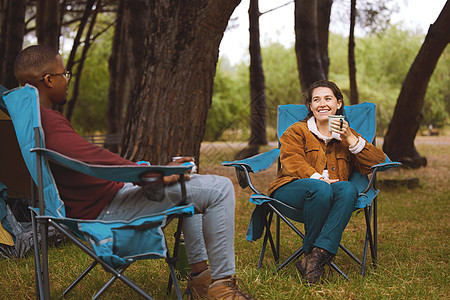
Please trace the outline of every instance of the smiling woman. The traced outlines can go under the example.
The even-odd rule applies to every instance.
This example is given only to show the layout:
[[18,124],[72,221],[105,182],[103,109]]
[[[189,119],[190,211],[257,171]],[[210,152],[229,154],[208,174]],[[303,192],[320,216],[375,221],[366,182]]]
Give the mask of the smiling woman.
[[340,90],[335,83],[324,80],[313,83],[307,90],[304,95],[309,114],[305,120],[297,122],[290,126],[280,138],[280,161],[282,166],[276,180],[271,183],[268,188],[270,196],[300,210],[303,214],[298,218],[304,221],[305,227],[305,235],[303,248],[307,254],[304,259],[296,264],[298,271],[310,283],[318,283],[321,279],[326,264],[331,262],[338,249],[345,228],[351,216],[358,193],[354,184],[348,181],[350,170],[355,169],[364,174],[370,173],[372,165],[384,162],[385,154],[352,129],[344,119],[341,124],[338,120],[332,122],[329,129],[329,116],[343,113],[344,101]]

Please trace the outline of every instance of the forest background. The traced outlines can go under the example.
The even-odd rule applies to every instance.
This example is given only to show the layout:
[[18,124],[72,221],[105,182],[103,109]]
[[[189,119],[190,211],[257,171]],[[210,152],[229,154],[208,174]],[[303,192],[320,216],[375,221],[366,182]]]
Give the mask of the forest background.
[[[233,27],[232,13],[248,1],[200,1],[187,7],[179,2],[112,0],[61,1],[57,0],[5,1],[1,6],[0,63],[0,77],[5,87],[12,88],[17,85],[11,72],[14,59],[21,48],[38,42],[60,48],[66,61],[66,68],[73,73],[67,106],[59,108],[83,135],[107,133],[107,140],[114,134],[117,145],[108,148],[131,160],[148,160],[155,164],[167,162],[172,156],[183,154],[197,157],[200,164],[200,144],[204,141],[248,141],[248,152],[240,152],[236,157],[246,157],[259,151],[258,147],[276,140],[274,134],[276,105],[288,103],[301,103],[301,91],[317,80],[330,79],[338,83],[346,95],[347,104],[368,101],[378,104],[378,134],[384,137],[383,149],[392,159],[414,168],[426,166],[426,158],[421,156],[414,147],[414,139],[421,126],[433,134],[445,132],[449,117],[448,55],[450,7],[447,1],[426,35],[405,29],[390,22],[391,15],[398,10],[394,4],[401,0],[370,1],[294,0],[265,11],[259,10],[259,0],[251,0],[248,11],[250,63],[229,64],[223,57],[218,61],[220,45],[227,25]],[[295,21],[295,46],[286,46],[276,42],[261,43],[259,28],[265,19],[260,17],[289,6]],[[337,22],[330,11],[339,4],[339,10],[347,13],[344,24],[350,22],[349,36],[333,32],[329,21]],[[366,33],[360,37],[353,35],[358,28]]]
[[[359,91],[361,102],[372,102],[377,104],[378,136],[384,135],[393,113],[394,107],[404,79],[424,39],[424,33],[404,28],[398,25],[391,25],[383,31],[356,38],[356,60]],[[250,94],[248,62],[242,61],[232,65],[225,54],[219,58],[214,84],[212,103],[208,116],[204,141],[230,140],[245,141],[249,139]],[[107,132],[107,111],[109,79],[108,61],[111,51],[114,28],[111,28],[98,38],[91,48],[83,69],[79,96],[81,100],[77,104],[72,121],[75,128],[84,135],[101,134]],[[262,47],[262,59],[266,82],[267,109],[268,115],[268,139],[275,142],[276,108],[279,104],[293,103],[302,103],[301,90],[298,77],[294,47],[288,47],[278,42],[270,42]],[[428,134],[430,125],[442,134],[446,134],[450,120],[450,51],[447,47],[440,58],[429,84],[425,99],[421,133]],[[330,60],[329,79],[336,82],[342,89],[348,103],[349,90],[348,85],[347,39],[345,35],[330,32],[329,43],[329,52]],[[70,51],[62,53],[67,57]],[[115,16],[102,15],[106,18]],[[69,37],[72,32],[66,32]]]

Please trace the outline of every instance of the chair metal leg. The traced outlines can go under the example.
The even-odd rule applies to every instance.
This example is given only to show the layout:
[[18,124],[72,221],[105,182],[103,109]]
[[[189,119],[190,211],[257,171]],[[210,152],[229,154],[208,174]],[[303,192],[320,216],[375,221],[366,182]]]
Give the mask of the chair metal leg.
[[66,229],[50,219],[49,221],[56,229],[62,233],[82,250],[101,265],[107,271],[111,273],[126,284],[140,295],[146,299],[153,299],[144,291],[137,285],[127,277],[123,274],[122,274],[112,267],[96,256],[96,254],[88,247],[80,241],[69,232]]
[[375,199],[373,201],[373,239],[374,249],[373,253],[374,255],[372,258],[373,263],[373,267],[376,268],[377,266],[377,197],[375,197]]
[[[345,246],[341,244],[339,246],[348,256],[361,266],[361,275],[364,276],[365,268],[367,260],[367,254],[370,246],[370,249],[373,263],[375,267],[377,256],[377,244],[376,237],[377,233],[376,212],[376,198],[373,203],[375,205],[364,208],[366,223],[366,233],[362,260],[359,259],[349,250]],[[280,246],[279,244],[280,240],[280,220],[282,220],[298,235],[304,240],[304,234],[298,229],[272,205],[269,202],[266,206],[270,207],[269,218],[265,224],[266,229],[257,269],[261,268],[267,245],[267,241],[271,242],[272,250],[275,256],[276,252],[279,256]],[[303,247],[299,247],[293,254],[277,267],[277,272],[293,261],[301,257],[304,253]],[[273,213],[275,213],[277,218],[275,246],[273,243],[272,235],[270,231],[270,226],[272,219]],[[347,280],[350,278],[332,262],[330,266]],[[373,232],[372,230],[371,225],[371,217],[373,212],[374,218]]]
[[287,265],[292,261],[293,261],[298,258],[304,253],[303,246],[298,249],[287,259],[281,264],[277,267],[276,272],[277,272],[283,268]]
[[[274,257],[274,259],[277,263],[279,259],[279,245],[277,246],[274,242],[272,234],[270,229],[272,222],[273,217],[273,213],[271,213],[268,222],[267,220],[265,225],[266,227],[266,232],[268,235],[268,239],[270,243],[272,252]],[[278,230],[278,226],[277,229],[275,230]]]
[[44,299],[50,299],[50,284],[49,279],[48,256],[48,222],[44,220],[39,219],[38,222],[40,231],[41,241],[42,259],[42,263],[41,265],[42,269],[43,285]]
[[[279,222],[280,224],[280,218],[285,223],[303,240],[304,238],[304,234],[296,227],[285,217],[272,205],[270,204],[266,204],[271,208],[271,212],[274,212],[277,216],[277,239],[278,247],[277,251],[279,256],[280,247],[279,249],[279,238],[280,232],[279,234],[280,227]],[[279,271],[292,261],[300,257],[304,252],[303,247],[298,248],[293,254],[278,267],[276,271]]]
[[280,229],[281,225],[280,220],[280,218],[277,214],[276,221],[276,246],[277,258],[276,260],[277,262],[280,256]]
[[69,286],[61,295],[61,297],[65,297],[83,278],[99,263],[95,261],[94,260],[78,277],[78,278],[73,281]]
[[173,264],[169,264],[170,273],[171,279],[172,277],[174,287],[176,292],[177,298],[177,299],[182,300],[182,295],[178,280],[177,279],[174,265]]
[[[179,217],[176,231],[174,236],[175,240],[173,252],[173,256],[171,258],[169,250],[167,253],[167,257],[166,260],[169,266],[170,273],[168,283],[167,290],[167,294],[170,294],[172,286],[173,285],[174,285],[177,296],[178,299],[182,299],[182,295],[178,280],[176,276],[175,268],[177,260],[178,260],[178,252],[180,243],[181,233],[182,229],[183,217]],[[167,242],[165,240],[167,249],[168,249]]]
[[40,251],[38,235],[36,218],[35,214],[32,210],[31,213],[31,219],[32,223],[33,239],[34,249],[35,265],[36,287],[36,296],[40,299],[45,299],[44,294],[44,287],[42,269],[41,253]]
[[257,266],[257,270],[259,270],[262,266],[262,264],[264,257],[267,244],[268,234],[269,234],[266,228],[266,232],[263,241],[262,248],[261,248],[259,260]]
[[[270,211],[268,215],[268,221],[266,218],[264,226],[265,230],[266,229],[260,254],[260,256],[257,267],[258,271],[261,268],[265,253],[265,252],[267,245],[267,241],[269,241],[271,246],[272,253],[274,257],[275,262],[278,262],[279,258],[279,250],[280,248],[279,243],[279,239],[274,243],[273,237],[271,231],[271,227],[273,216],[273,211]],[[277,239],[279,235],[280,234],[278,234]]]
[[335,270],[347,280],[349,280],[348,276],[341,270],[339,269],[335,263],[331,262],[330,265],[334,270]]
[[[264,224],[265,230],[262,247],[260,253],[260,257],[258,262],[257,269],[258,270],[262,267],[262,263],[264,258],[265,252],[267,245],[267,241],[270,239],[271,244],[273,244],[273,241],[270,229],[271,224],[273,215],[273,212],[271,211],[268,216],[268,220],[266,219]],[[277,262],[277,257],[272,245],[272,251],[274,255],[274,258]]]
[[374,247],[372,234],[371,227],[371,222],[372,206],[364,208],[366,224],[366,234],[365,241],[364,245],[363,258],[361,266],[361,276],[364,277],[365,273],[365,268],[367,260],[367,255],[368,249],[370,246],[371,254],[372,258],[375,257]]
[[[92,299],[93,300],[95,300],[99,298],[106,290],[108,288],[112,285],[117,278],[118,277],[114,276],[96,293]],[[119,269],[118,272],[121,274],[127,269],[129,265],[127,265],[124,267]],[[89,266],[91,266],[94,265],[95,262]]]
[[362,262],[349,250],[343,245],[341,244],[340,243],[339,248],[340,248],[352,259],[358,263],[360,266]]

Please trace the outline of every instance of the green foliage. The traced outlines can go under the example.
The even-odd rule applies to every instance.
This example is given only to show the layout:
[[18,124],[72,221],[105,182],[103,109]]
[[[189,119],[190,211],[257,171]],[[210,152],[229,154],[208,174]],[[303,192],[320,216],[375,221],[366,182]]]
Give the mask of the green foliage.
[[[381,34],[365,36],[356,40],[356,61],[358,89],[360,102],[374,102],[377,106],[378,135],[383,135],[386,131],[404,80],[423,42],[423,35],[412,33],[393,26]],[[267,107],[268,118],[267,122],[269,131],[276,126],[276,108],[279,104],[292,103],[302,103],[295,52],[293,47],[288,49],[278,43],[274,43],[262,48],[263,65],[266,83]],[[450,109],[449,110],[450,86],[450,51],[447,47],[440,59],[428,86],[424,104],[422,125],[427,127],[429,123],[436,127],[440,127],[449,123]],[[334,81],[341,87],[348,105],[349,90],[348,67],[348,38],[330,33],[329,42],[329,54],[330,58],[329,79]],[[227,76],[248,86],[248,72],[236,72]],[[233,90],[221,89],[220,94],[221,99],[231,99],[237,96]],[[239,103],[250,103],[248,89],[241,86],[246,95],[239,97]],[[216,99],[213,103],[212,108],[220,102],[221,109],[228,111],[223,106],[235,104]],[[213,126],[214,120],[210,118],[207,126]],[[241,63],[238,69],[249,68]],[[221,77],[220,86],[227,85]],[[223,65],[219,64],[218,73],[220,74]],[[227,96],[227,91],[233,92]],[[243,126],[249,126],[244,121]]]
[[[380,34],[356,39],[356,56],[357,78],[360,102],[373,102],[377,104],[378,124],[378,135],[384,134],[390,121],[403,81],[423,42],[423,36],[402,30],[396,27],[392,27]],[[220,59],[217,67],[211,108],[208,115],[205,140],[209,141],[227,138],[224,133],[235,135],[238,131],[242,140],[248,139],[250,112],[249,73],[247,63],[232,66],[224,59]],[[106,34],[100,36],[90,50],[83,72],[79,98],[72,122],[77,130],[83,134],[105,131],[109,81],[108,62],[113,31],[109,30]],[[302,103],[301,90],[298,75],[295,51],[293,47],[288,48],[278,43],[272,43],[262,48],[262,56],[266,87],[268,132],[272,132],[276,125],[276,108],[279,104],[294,103]],[[450,72],[448,67],[450,63],[450,51],[447,47],[440,59],[429,83],[423,110],[423,127],[431,124],[435,127],[449,125],[450,107]],[[339,84],[347,100],[349,93],[348,65],[347,61],[348,38],[330,32],[329,43],[329,53],[330,59],[329,78]]]
[[81,134],[85,135],[97,132],[102,132],[106,131],[107,122],[106,115],[108,100],[109,79],[108,60],[111,52],[112,42],[112,29],[98,37],[91,47],[83,68],[79,96],[72,120],[73,127]]
[[272,127],[276,127],[276,109],[278,105],[290,103],[303,103],[303,99],[301,95],[301,89],[298,75],[297,62],[295,52],[293,48],[289,49],[278,43],[274,43],[262,49],[263,65],[265,78],[267,103],[268,122],[268,126]]
[[226,62],[220,61],[217,68],[214,83],[214,92],[212,100],[212,104],[208,114],[205,133],[204,140],[209,141],[218,140],[225,130],[234,129],[245,128],[250,125],[247,123],[250,110],[249,100],[248,73],[248,69],[243,65],[232,68]]
[[379,35],[365,37],[356,40],[356,60],[358,80],[364,84],[377,83],[386,83],[390,85],[401,86],[412,63],[417,54],[422,42],[419,36],[415,36],[406,31],[399,30],[395,27],[391,27],[390,29]]

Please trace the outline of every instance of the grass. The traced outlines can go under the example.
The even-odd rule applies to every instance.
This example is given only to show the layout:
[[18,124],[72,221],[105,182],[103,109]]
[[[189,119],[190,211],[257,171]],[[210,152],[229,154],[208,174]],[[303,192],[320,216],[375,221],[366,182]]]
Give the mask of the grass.
[[[306,286],[298,274],[293,263],[274,275],[275,264],[268,251],[262,268],[257,272],[256,266],[262,241],[250,243],[245,240],[245,233],[253,206],[247,201],[250,191],[239,188],[234,177],[234,170],[216,165],[202,166],[201,172],[219,174],[232,178],[236,188],[236,220],[235,243],[237,274],[244,282],[252,295],[259,299],[449,299],[449,260],[450,254],[448,242],[449,233],[449,206],[450,144],[447,139],[445,143],[434,143],[426,142],[417,144],[418,152],[428,157],[428,167],[415,170],[398,169],[380,174],[378,179],[405,179],[419,177],[419,186],[415,188],[380,186],[381,192],[378,201],[378,268],[368,266],[365,278],[360,277],[358,267],[339,251],[335,261],[350,277],[349,282],[334,272],[329,273],[325,285]],[[28,258],[17,260],[0,259],[0,299],[35,299],[34,266],[33,256],[29,254]],[[51,291],[52,299],[57,297],[77,274],[90,263],[88,257],[79,251],[70,243],[50,250]],[[157,299],[176,299],[174,291],[167,297],[166,290],[168,273],[163,260],[139,261],[130,267],[125,274],[134,280]],[[69,294],[68,299],[84,299],[92,297],[95,293],[110,277],[98,266],[87,278]],[[343,243],[357,255],[362,255],[364,216],[360,213],[352,218],[344,234]],[[138,295],[122,283],[117,280],[102,298],[109,299],[135,299]],[[288,232],[286,226],[282,226],[282,260],[298,247],[302,242]],[[257,186],[265,186],[275,175],[276,170],[272,169],[255,178]],[[184,290],[187,281],[183,280],[179,282]],[[174,226],[170,225],[167,232],[173,232]]]

